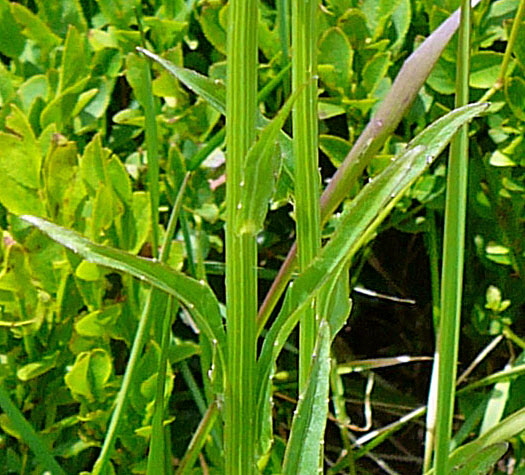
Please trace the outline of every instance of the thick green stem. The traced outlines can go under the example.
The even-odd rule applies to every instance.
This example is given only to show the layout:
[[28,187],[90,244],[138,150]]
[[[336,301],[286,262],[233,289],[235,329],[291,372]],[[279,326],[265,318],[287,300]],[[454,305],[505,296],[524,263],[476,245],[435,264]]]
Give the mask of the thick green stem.
[[[292,59],[292,82],[294,91],[306,84],[304,91],[297,98],[293,112],[293,144],[295,161],[295,214],[297,230],[298,256],[299,270],[305,270],[318,253],[321,246],[320,213],[319,203],[320,187],[320,179],[318,169],[317,125],[317,84],[314,78],[316,71],[316,19],[317,0],[295,0],[292,5],[292,45],[294,53]],[[301,391],[305,388],[314,348],[317,327],[314,304],[304,312],[301,319],[300,334],[299,387]]]
[[256,355],[257,273],[257,252],[255,236],[235,233],[234,223],[238,212],[242,209],[241,194],[243,184],[243,171],[247,152],[254,141],[257,106],[257,0],[231,0],[229,10],[227,77],[226,139],[227,149],[226,176],[227,223],[226,228],[226,291],[228,351],[225,386],[225,474],[255,474],[255,409],[254,386]]

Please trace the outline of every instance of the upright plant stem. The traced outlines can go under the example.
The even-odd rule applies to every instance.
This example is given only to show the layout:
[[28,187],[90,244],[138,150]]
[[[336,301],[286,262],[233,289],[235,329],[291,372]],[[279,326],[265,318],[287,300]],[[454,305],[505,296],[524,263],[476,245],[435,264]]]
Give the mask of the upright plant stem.
[[257,106],[257,0],[231,0],[229,10],[227,73],[226,138],[227,150],[226,173],[227,178],[226,191],[227,213],[226,238],[226,292],[228,352],[225,384],[225,473],[233,475],[240,474],[255,474],[255,404],[254,391],[255,387],[257,290],[257,252],[255,236],[235,233],[234,223],[237,214],[242,207],[241,196],[244,163],[247,152],[254,141]]
[[[292,60],[292,85],[294,91],[306,84],[304,91],[297,98],[293,112],[293,143],[295,162],[295,216],[296,220],[299,270],[304,270],[315,257],[321,245],[320,214],[319,202],[320,186],[318,167],[317,124],[317,109],[316,105],[317,85],[313,78],[316,71],[316,19],[317,0],[294,0],[292,4],[292,45],[294,53]],[[299,387],[301,391],[305,388],[314,348],[317,328],[314,305],[305,311],[300,323]]]
[[[436,431],[435,474],[451,473],[448,464],[454,406],[460,324],[463,277],[465,227],[468,169],[468,126],[464,125],[458,132],[451,144],[448,169],[442,277],[441,290],[441,310],[437,346],[438,376],[437,387]],[[460,107],[468,103],[470,44],[470,0],[462,0],[461,19],[459,34],[457,80],[456,87],[456,106]]]

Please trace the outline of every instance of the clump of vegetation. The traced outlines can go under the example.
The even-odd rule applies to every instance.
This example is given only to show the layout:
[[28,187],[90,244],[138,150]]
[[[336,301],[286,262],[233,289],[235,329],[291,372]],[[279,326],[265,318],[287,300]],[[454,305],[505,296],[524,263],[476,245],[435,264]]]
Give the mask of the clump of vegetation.
[[[523,236],[525,71],[524,1],[449,1],[297,0],[43,1],[13,3],[2,0],[0,40],[0,223],[1,229],[0,316],[0,464],[7,473],[289,473],[521,473],[525,466],[523,454],[523,320],[525,261]],[[448,163],[443,152],[451,142]]]

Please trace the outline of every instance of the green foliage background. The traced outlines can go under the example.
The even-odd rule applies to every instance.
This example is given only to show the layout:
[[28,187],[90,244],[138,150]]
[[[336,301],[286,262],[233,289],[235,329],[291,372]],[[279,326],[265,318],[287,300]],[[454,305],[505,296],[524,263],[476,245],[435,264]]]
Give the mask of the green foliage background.
[[[0,225],[2,229],[0,287],[0,383],[58,459],[68,474],[90,469],[104,437],[148,287],[136,279],[88,262],[43,235],[18,217],[23,214],[34,215],[79,232],[92,241],[146,257],[155,255],[153,236],[164,236],[171,207],[187,172],[192,172],[184,200],[180,228],[172,243],[168,265],[206,281],[223,297],[224,156],[220,149],[224,117],[210,103],[190,91],[164,69],[138,54],[135,48],[144,45],[172,63],[205,74],[220,87],[224,86],[227,6],[225,1],[143,1],[75,0],[11,2],[0,0]],[[504,85],[493,93],[490,114],[472,125],[471,170],[462,359],[466,364],[493,336],[504,335],[515,349],[501,351],[481,367],[481,377],[497,370],[509,353],[523,351],[525,254],[524,241],[525,173],[525,27],[520,28]],[[387,92],[404,59],[458,6],[456,1],[325,0],[318,12],[319,123],[323,178],[328,179],[342,161]],[[197,357],[210,359],[210,349],[200,344],[186,313],[180,309],[169,346],[168,381],[165,392],[174,459],[181,458],[200,417],[192,386],[202,379]],[[432,242],[439,248],[446,166],[441,161],[409,190],[383,227],[390,239],[378,239],[372,254],[387,259],[399,252],[397,242],[413,242],[431,254]],[[113,460],[117,473],[145,473],[162,327],[158,318],[141,359]],[[391,157],[428,124],[453,108],[456,43],[452,40],[404,120],[368,168],[361,182],[348,192],[350,198],[390,162]],[[512,19],[516,14],[518,0],[483,1],[475,10],[470,101],[480,100],[497,82]],[[289,247],[294,225],[289,204],[293,197],[291,153],[283,148],[283,163],[263,231],[259,235],[261,295]],[[357,353],[362,357],[393,356],[411,351],[431,356],[433,349],[429,289],[436,283],[420,269],[403,267],[412,274],[407,292],[418,295],[418,322],[427,332],[409,334],[418,342],[405,348],[399,340],[373,354],[349,346],[342,338],[336,341],[336,358],[342,363]],[[258,31],[260,54],[259,91],[277,78],[288,62],[279,24],[282,18],[279,2],[261,1]],[[9,473],[41,473],[42,469],[5,414],[0,414],[0,465]],[[157,190],[148,189],[144,109],[148,100],[143,71],[151,64],[161,172]],[[415,374],[389,375],[399,386],[397,390],[384,383],[375,395],[378,400],[417,402],[427,391],[411,391],[415,379],[425,389],[428,373],[419,367]],[[276,427],[284,427],[267,464],[267,474],[279,466],[285,435],[291,423],[291,405],[278,401],[274,413]],[[280,392],[296,397],[294,341],[280,361],[283,381],[274,383]],[[286,73],[259,107],[266,116],[274,116],[290,92]],[[524,378],[513,379],[503,413],[509,414],[522,405]],[[371,248],[360,257],[353,283],[381,286],[365,265]],[[470,394],[460,400],[460,409],[467,418],[486,402],[484,393]],[[388,325],[379,318],[372,323],[360,305],[354,314],[355,326]],[[362,380],[348,381],[345,397],[363,397]],[[159,193],[159,224],[149,204],[151,191]],[[163,316],[167,300],[161,296],[152,303],[155,313]],[[337,213],[322,232],[327,239],[339,223]],[[206,452],[211,466],[219,466],[216,450]],[[518,461],[524,445],[518,436],[513,444]],[[329,448],[328,457],[336,460],[340,448]],[[341,444],[331,432],[326,438],[330,445]],[[372,349],[372,332],[362,332]]]

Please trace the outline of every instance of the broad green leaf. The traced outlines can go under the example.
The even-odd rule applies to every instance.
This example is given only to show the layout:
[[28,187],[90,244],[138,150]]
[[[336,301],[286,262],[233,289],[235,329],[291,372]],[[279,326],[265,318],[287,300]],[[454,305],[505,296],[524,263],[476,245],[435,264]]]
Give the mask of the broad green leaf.
[[100,134],[96,134],[91,141],[86,147],[80,163],[82,177],[87,186],[88,190],[94,195],[99,185],[107,180],[106,170],[107,162],[111,153],[110,149],[103,148]]
[[398,4],[398,6],[393,13],[392,17],[392,21],[394,25],[396,31],[397,37],[395,41],[390,48],[391,51],[396,52],[402,47],[405,41],[405,38],[411,23],[412,15],[411,4],[410,0],[401,0]]
[[78,98],[84,90],[89,81],[89,77],[84,77],[66,89],[59,94],[43,108],[40,119],[41,127],[45,128],[50,125],[54,124],[59,130],[64,127],[72,118],[72,114],[76,106]]
[[61,43],[61,38],[54,34],[45,22],[37,15],[24,6],[18,3],[12,3],[11,6],[13,15],[16,19],[18,23],[24,27],[22,33],[28,38],[34,41],[41,49],[44,56],[45,56],[55,47]]
[[85,281],[92,282],[100,280],[102,276],[100,269],[97,265],[91,262],[84,260],[79,264],[75,270],[75,276]]
[[78,355],[75,362],[70,371],[66,374],[65,379],[66,384],[75,398],[80,398],[81,401],[85,399],[90,402],[98,401],[102,401],[106,398],[105,387],[112,373],[112,364],[110,355],[103,349],[98,348],[87,352],[83,352]]
[[30,311],[27,315],[31,315],[35,311],[37,298],[37,289],[27,283],[31,281],[31,270],[28,265],[27,258],[27,252],[20,244],[13,244],[8,246],[4,251],[3,269],[0,273],[0,289],[12,292],[19,301],[20,306],[26,307],[21,312]]
[[361,7],[366,17],[369,30],[373,32],[372,38],[376,39],[383,34],[383,31],[388,21],[394,12],[401,0],[364,0]]
[[472,55],[470,67],[470,86],[474,88],[487,89],[493,86],[496,82],[499,76],[502,61],[504,56],[502,53],[498,53],[486,51],[487,52],[479,52]]
[[322,151],[327,155],[331,162],[336,168],[339,167],[344,160],[351,148],[351,144],[343,138],[337,136],[327,135],[321,135],[319,138],[319,145]]
[[46,75],[33,75],[19,87],[17,93],[21,100],[23,110],[28,114],[35,101],[39,98],[45,100],[48,93],[48,83]]
[[343,14],[355,4],[354,0],[327,0],[327,4],[328,4],[331,10],[332,10],[339,16]]
[[217,301],[211,289],[202,281],[197,281],[158,262],[134,256],[125,252],[96,244],[73,231],[55,225],[45,220],[32,216],[25,216],[21,218],[35,226],[54,240],[69,248],[90,261],[100,265],[131,274],[135,277],[145,281],[173,296],[186,306],[195,319],[198,326],[212,342],[217,342],[217,346],[221,360],[225,346],[225,338],[223,325]]
[[13,16],[11,8],[11,3],[6,0],[0,0],[0,24],[2,25],[0,29],[0,51],[2,54],[11,58],[16,58],[22,54],[25,44],[25,40],[20,27]]
[[59,93],[63,93],[69,88],[78,82],[79,78],[83,78],[88,71],[89,59],[86,36],[78,31],[74,26],[70,26],[67,33],[59,76]]
[[135,22],[135,9],[139,11],[139,2],[136,0],[99,0],[98,4],[102,13],[108,22],[109,23],[123,29],[127,29],[129,25]]
[[61,211],[67,191],[77,171],[77,150],[76,143],[71,141],[63,141],[55,140],[52,144],[48,154],[46,158],[43,172],[46,192],[50,208],[54,217],[58,215]]
[[153,44],[155,45],[157,50],[162,51],[166,51],[179,43],[186,32],[187,28],[187,22],[178,21],[169,19],[163,19],[156,17],[146,17],[144,20],[144,24],[151,29],[151,36]]
[[107,167],[107,175],[114,191],[123,204],[127,206],[131,205],[132,197],[132,190],[130,177],[120,159],[114,157],[109,160]]
[[325,31],[319,42],[319,74],[320,78],[327,87],[337,90],[341,93],[348,89],[352,74],[353,50],[349,40],[343,31],[336,26]]
[[150,80],[149,65],[146,59],[141,56],[131,53],[126,56],[126,77],[133,90],[135,97],[144,108],[147,103],[151,101],[150,93],[145,86]]
[[283,475],[302,474],[318,474],[319,459],[322,455],[322,449],[328,409],[328,402],[330,363],[330,336],[331,330],[327,321],[323,319],[320,323],[315,352],[312,356],[312,362],[305,392],[300,397],[294,417],[283,463]]
[[344,13],[339,19],[338,24],[339,26],[350,40],[351,43],[354,48],[360,47],[370,36],[365,15],[360,9],[354,8],[346,9]]
[[49,355],[43,356],[40,360],[35,362],[29,363],[21,367],[17,371],[17,377],[22,381],[26,382],[46,373],[55,368],[59,357],[59,353],[60,352],[56,351]]
[[441,58],[437,62],[434,68],[428,78],[427,82],[430,87],[441,94],[449,95],[454,93],[455,89],[455,65],[452,63]]
[[85,32],[87,29],[87,24],[82,11],[80,0],[63,0],[59,1],[39,0],[35,0],[38,10],[38,15],[50,26],[54,33],[61,37],[65,37],[69,26],[74,26],[78,31]]
[[525,80],[521,77],[517,76],[508,79],[505,84],[505,93],[508,105],[512,110],[515,116],[521,121],[525,121]]
[[379,53],[371,58],[365,65],[362,72],[362,84],[369,95],[373,95],[381,82],[386,76],[390,64],[390,53]]
[[0,156],[0,175],[7,175],[24,187],[36,189],[40,188],[40,171],[42,158],[37,140],[26,117],[22,111],[14,105],[11,105],[11,112],[6,120],[6,132],[0,130],[0,149],[3,153]]
[[208,2],[202,6],[201,14],[198,17],[203,32],[209,42],[214,46],[216,50],[223,54],[226,54],[226,21],[224,17],[227,7],[222,5],[220,2]]

